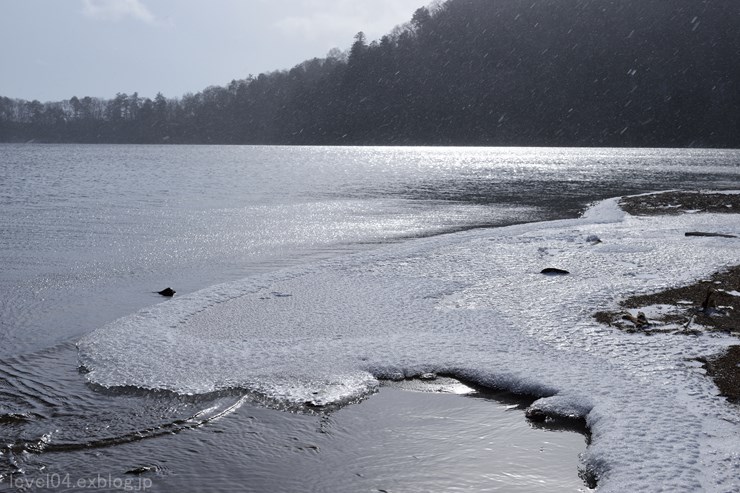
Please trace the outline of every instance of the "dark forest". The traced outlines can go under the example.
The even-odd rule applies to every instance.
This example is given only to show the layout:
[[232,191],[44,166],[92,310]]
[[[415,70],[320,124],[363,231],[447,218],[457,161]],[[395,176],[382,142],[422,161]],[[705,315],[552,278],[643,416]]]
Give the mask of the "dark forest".
[[0,142],[256,144],[326,145],[500,145],[557,146],[740,147],[740,1],[724,0],[450,0],[417,10],[411,21],[378,40],[370,42],[359,32],[348,51],[333,50],[328,57],[308,60],[293,68],[248,77],[177,98],[167,98],[159,93],[153,100],[121,92],[111,99],[73,97],[65,101],[44,103],[0,97]]

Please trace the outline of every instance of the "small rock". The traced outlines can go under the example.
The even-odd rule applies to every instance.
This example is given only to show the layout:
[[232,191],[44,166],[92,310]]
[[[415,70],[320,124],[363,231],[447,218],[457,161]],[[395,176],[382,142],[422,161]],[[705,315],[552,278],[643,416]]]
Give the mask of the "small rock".
[[163,290],[157,292],[157,294],[159,294],[166,297],[172,297],[176,292],[176,291],[169,287],[168,287]]

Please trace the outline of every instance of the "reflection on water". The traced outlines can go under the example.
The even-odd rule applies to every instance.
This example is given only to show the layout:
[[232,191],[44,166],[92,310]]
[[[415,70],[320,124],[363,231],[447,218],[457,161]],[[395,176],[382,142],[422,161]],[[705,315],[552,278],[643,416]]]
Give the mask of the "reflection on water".
[[[131,486],[146,484],[148,491],[189,491],[195,485],[207,491],[395,491],[502,490],[514,492],[584,491],[588,490],[578,476],[578,454],[586,448],[584,436],[528,423],[524,417],[522,399],[504,394],[481,394],[458,383],[431,383],[419,393],[417,387],[391,385],[358,404],[330,412],[314,414],[288,413],[264,408],[239,399],[230,406],[224,403],[230,398],[184,399],[152,394],[97,395],[121,418],[97,416],[85,428],[74,431],[79,436],[104,436],[143,424],[136,420],[171,420],[174,413],[184,417],[111,439],[64,444],[53,434],[49,433],[21,452],[19,442],[1,451],[12,464],[1,469],[6,484],[65,478],[72,484],[106,478],[100,491],[116,491],[110,480],[128,481]],[[79,409],[61,408],[60,414],[92,411],[83,407]],[[201,411],[189,418],[185,417],[200,407]]]
[[150,293],[172,284],[180,294],[267,271],[408,239],[465,229],[576,216],[589,202],[611,196],[671,188],[733,188],[740,172],[740,152],[729,150],[609,149],[311,147],[0,145],[0,265],[0,355],[36,350],[77,337],[105,323],[159,301]]

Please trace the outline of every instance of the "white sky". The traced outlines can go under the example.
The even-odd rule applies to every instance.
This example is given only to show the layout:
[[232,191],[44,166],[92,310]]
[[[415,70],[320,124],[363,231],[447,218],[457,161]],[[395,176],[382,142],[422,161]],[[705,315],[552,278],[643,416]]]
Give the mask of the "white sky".
[[75,96],[113,97],[117,92],[138,93],[143,97],[154,97],[159,90],[169,98],[199,91],[210,85],[224,85],[232,80],[273,70],[290,68],[306,59],[325,56],[332,47],[348,49],[357,31],[364,31],[369,40],[377,39],[397,25],[409,21],[415,10],[430,0],[0,0],[0,96],[53,102]]

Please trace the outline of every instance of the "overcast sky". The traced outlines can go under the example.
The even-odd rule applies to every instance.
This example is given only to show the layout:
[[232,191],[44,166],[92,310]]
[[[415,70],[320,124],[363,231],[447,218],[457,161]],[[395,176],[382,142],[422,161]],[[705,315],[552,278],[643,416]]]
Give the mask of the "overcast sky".
[[408,21],[418,7],[428,4],[430,0],[0,0],[0,96],[46,102],[85,96],[109,98],[120,92],[153,98],[159,90],[168,97],[176,97],[188,92],[196,92],[210,85],[226,85],[229,81],[272,70],[289,68],[306,59],[325,56],[332,47],[348,49],[357,31],[364,31],[369,40],[377,39],[397,25]]

